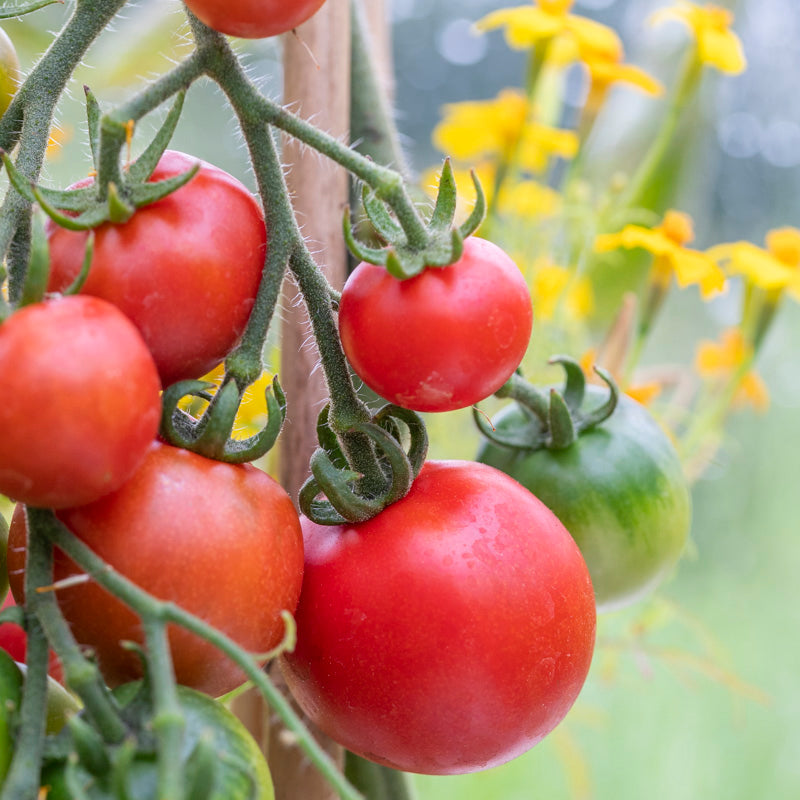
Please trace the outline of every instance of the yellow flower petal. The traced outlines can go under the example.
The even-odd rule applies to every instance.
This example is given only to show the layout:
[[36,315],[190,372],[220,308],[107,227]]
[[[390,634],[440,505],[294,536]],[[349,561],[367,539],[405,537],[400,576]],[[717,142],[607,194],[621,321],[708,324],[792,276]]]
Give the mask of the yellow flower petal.
[[766,237],[767,251],[779,261],[789,267],[800,268],[800,230],[792,227],[784,227],[786,228],[775,229],[769,232]]
[[561,195],[551,188],[532,180],[521,180],[505,186],[501,192],[499,206],[502,211],[524,217],[552,216],[560,209],[562,200]]
[[662,84],[642,69],[634,65],[603,60],[587,60],[586,62],[593,84],[602,86],[620,82],[627,84],[640,89],[646,93],[657,97],[665,92]]
[[627,249],[642,248],[656,255],[670,254],[675,245],[660,229],[651,229],[635,225],[627,225],[620,232],[613,234],[606,234],[598,236],[595,241],[595,251],[600,252],[605,252],[622,247]]
[[520,7],[500,9],[489,14],[476,22],[475,26],[478,31],[488,31],[503,27],[505,38],[511,48],[518,49],[526,49],[534,45],[541,40],[551,38],[563,30],[563,18],[566,14],[552,14],[542,9],[531,6],[520,6]]
[[706,254],[685,248],[675,248],[670,257],[677,283],[682,288],[695,284],[699,285],[703,298],[707,299],[723,290],[725,283],[725,274],[711,257]]
[[730,274],[741,274],[754,285],[767,290],[780,289],[791,285],[796,277],[797,271],[787,266],[765,250],[749,242],[742,241],[712,248],[706,254],[718,261],[726,262],[727,270]]
[[624,392],[633,399],[645,406],[650,405],[655,398],[660,394],[663,388],[661,384],[655,381],[632,386],[629,386]]
[[699,343],[696,353],[695,362],[695,367],[699,375],[706,377],[712,377],[732,371],[742,362],[747,352],[747,348],[743,337],[739,328],[732,328],[724,331],[719,342],[704,340]]
[[702,61],[726,73],[737,74],[745,70],[746,62],[740,40],[730,28],[733,21],[733,14],[727,9],[710,4],[702,6],[683,0],[679,0],[678,5],[660,10],[653,14],[650,19],[651,24],[658,24],[667,20],[677,20],[687,25],[697,42],[698,56]]
[[770,400],[769,392],[762,378],[754,371],[750,371],[743,379],[734,399],[734,404],[738,406],[749,405],[759,412],[764,412],[769,408]]

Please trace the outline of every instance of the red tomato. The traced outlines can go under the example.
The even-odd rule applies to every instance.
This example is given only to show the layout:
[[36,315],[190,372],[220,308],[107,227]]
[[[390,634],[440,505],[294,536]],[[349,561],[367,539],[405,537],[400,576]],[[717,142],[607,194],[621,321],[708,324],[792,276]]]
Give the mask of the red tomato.
[[0,370],[4,383],[3,401],[0,405],[0,493],[34,506],[69,507],[89,503],[118,488],[136,469],[157,432],[161,413],[160,384],[154,363],[141,336],[127,318],[109,303],[92,297],[65,297],[28,306],[16,312],[0,326]]
[[[58,517],[85,543],[121,573],[158,598],[173,601],[213,625],[253,652],[261,653],[277,645],[285,632],[280,610],[294,611],[301,585],[303,565],[302,538],[298,516],[287,493],[265,473],[250,465],[229,465],[160,443],[153,444],[140,469],[119,491],[89,506],[60,511]],[[142,676],[139,657],[119,645],[122,640],[143,642],[140,620],[128,608],[92,581],[58,590],[58,602],[78,641],[93,648],[106,681],[113,686]],[[170,641],[177,681],[211,695],[222,695],[244,682],[243,673],[217,649],[182,629],[170,628]],[[11,522],[8,557],[11,588],[18,600],[22,595],[26,533],[23,514],[18,506]],[[56,550],[55,580],[80,572],[75,564]]]
[[344,350],[357,375],[379,395],[398,405],[419,411],[447,411],[470,406],[496,392],[520,364],[529,342],[532,325],[532,309],[529,291],[517,266],[500,248],[488,241],[473,237],[465,239],[462,259],[445,268],[428,268],[416,277],[400,281],[381,267],[362,262],[350,276],[343,289],[339,313],[340,334]]
[[[21,627],[11,623],[1,623],[0,628],[0,648],[9,654],[15,662],[25,663],[27,652],[27,635]],[[50,651],[48,672],[56,681],[63,682],[62,666],[60,661],[53,651]],[[16,605],[13,595],[9,592],[0,608],[2,610]]]
[[186,0],[186,6],[205,24],[219,32],[243,38],[264,38],[288,32],[310,18],[323,4],[325,0]]
[[[95,249],[90,273],[81,293],[103,298],[120,308],[137,326],[153,354],[164,386],[182,379],[200,377],[223,360],[242,335],[254,302],[265,258],[266,234],[261,208],[246,188],[229,174],[204,162],[196,176],[185,186],[160,201],[140,209],[124,224],[107,223],[96,229]],[[83,262],[87,234],[51,225],[49,229],[52,268],[49,289],[54,292],[65,288],[76,277]],[[158,181],[190,169],[198,160],[178,152],[166,151],[150,180]]]
[[427,462],[408,495],[368,522],[330,528],[302,519],[306,550],[305,580],[297,613],[298,641],[295,651],[282,657],[287,684],[307,715],[329,736],[361,756],[401,770],[434,774],[464,773],[499,765],[527,751],[557,725],[576,699],[589,669],[595,636],[595,605],[589,574],[575,543],[556,517],[535,497],[505,474],[479,463]]

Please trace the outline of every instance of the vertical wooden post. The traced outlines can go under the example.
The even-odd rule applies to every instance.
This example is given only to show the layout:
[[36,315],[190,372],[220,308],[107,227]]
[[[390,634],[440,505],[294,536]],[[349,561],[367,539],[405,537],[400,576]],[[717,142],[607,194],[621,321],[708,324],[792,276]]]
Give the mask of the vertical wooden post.
[[[325,131],[344,140],[348,137],[350,106],[350,0],[327,0],[318,13],[293,33],[284,35],[284,104]],[[284,290],[280,378],[288,399],[287,421],[280,440],[280,481],[294,499],[308,474],[309,459],[316,446],[316,418],[328,395],[321,371],[317,369],[318,354],[310,339],[308,317],[293,282],[287,279]],[[346,171],[287,137],[283,146],[283,161],[296,215],[312,253],[334,288],[340,289],[346,277],[347,255],[341,232],[343,214],[349,199],[349,183]],[[275,786],[276,800],[335,800],[335,794],[276,720],[272,719],[259,696],[248,693],[235,701],[235,710],[261,744],[268,759]],[[343,748],[320,735],[319,739],[334,757],[343,762]],[[280,672],[274,668],[272,678],[280,684]]]

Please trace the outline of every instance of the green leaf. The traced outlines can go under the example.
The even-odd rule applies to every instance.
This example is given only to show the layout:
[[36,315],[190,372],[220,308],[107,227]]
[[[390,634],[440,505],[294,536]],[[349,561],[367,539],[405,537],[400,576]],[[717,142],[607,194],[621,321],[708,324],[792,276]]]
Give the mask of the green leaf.
[[162,125],[149,145],[136,161],[130,166],[128,174],[132,182],[143,183],[150,177],[167,147],[177,126],[182,110],[186,91],[181,91],[176,96],[175,102],[166,117]]

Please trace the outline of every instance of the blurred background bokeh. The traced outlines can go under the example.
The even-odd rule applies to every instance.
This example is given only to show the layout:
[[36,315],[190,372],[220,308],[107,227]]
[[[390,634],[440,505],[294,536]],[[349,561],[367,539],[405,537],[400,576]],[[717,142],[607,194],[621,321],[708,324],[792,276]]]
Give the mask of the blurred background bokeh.
[[[692,546],[673,577],[650,602],[604,616],[599,627],[597,656],[581,699],[559,729],[529,754],[508,765],[477,776],[416,779],[421,800],[586,800],[754,800],[794,800],[800,796],[800,463],[800,310],[786,301],[759,357],[759,370],[768,387],[772,403],[764,415],[745,410],[732,416],[724,444],[695,488]],[[741,76],[707,74],[689,124],[681,131],[681,161],[675,165],[670,205],[693,214],[699,248],[742,238],[761,245],[768,229],[800,224],[800,104],[796,100],[800,70],[800,6],[792,0],[742,0],[730,2],[749,65]],[[498,33],[477,37],[470,26],[482,15],[505,4],[496,0],[388,0],[392,24],[397,119],[411,163],[421,172],[441,160],[430,139],[444,103],[494,97],[502,88],[521,84],[524,56],[509,50]],[[132,5],[89,54],[61,108],[45,178],[60,186],[84,176],[90,168],[84,121],[82,84],[89,84],[103,103],[112,104],[164,69],[188,47],[180,4],[174,0],[142,0]],[[687,35],[680,25],[650,26],[647,19],[662,0],[577,0],[574,10],[614,27],[624,40],[627,57],[668,84],[674,76]],[[173,146],[214,162],[251,183],[243,146],[220,91],[206,83],[192,88]],[[622,170],[651,137],[661,102],[621,88],[616,90],[592,140],[591,167],[599,172]],[[735,290],[705,305],[689,294],[674,294],[645,353],[643,363],[690,359],[692,343],[700,336],[713,337],[734,319],[738,302]],[[66,10],[58,6],[3,25],[18,47],[23,69],[29,69],[63,20]],[[473,457],[478,439],[468,412],[433,421],[433,454],[438,457]],[[238,43],[254,76],[271,97],[281,96],[279,43]],[[567,85],[567,102],[581,104],[580,81]],[[144,123],[154,128],[163,113]]]

